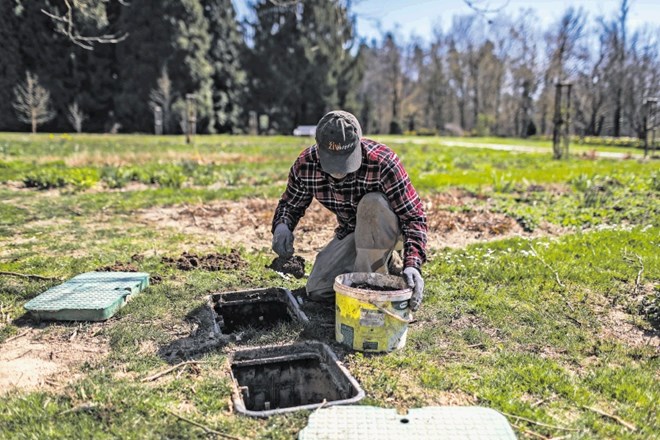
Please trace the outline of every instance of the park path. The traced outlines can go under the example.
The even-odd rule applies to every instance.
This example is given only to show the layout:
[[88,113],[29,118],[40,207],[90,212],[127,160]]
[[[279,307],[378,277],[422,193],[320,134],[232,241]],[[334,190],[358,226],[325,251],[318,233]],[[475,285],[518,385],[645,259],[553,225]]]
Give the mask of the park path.
[[[452,147],[469,148],[483,148],[502,151],[507,151],[529,153],[552,153],[551,147],[544,147],[520,145],[514,145],[487,143],[475,143],[467,142],[442,140],[440,144]],[[634,153],[610,152],[597,151],[594,157],[613,159],[642,159],[643,155]],[[404,139],[394,141],[394,143],[404,143],[427,144],[423,139]]]

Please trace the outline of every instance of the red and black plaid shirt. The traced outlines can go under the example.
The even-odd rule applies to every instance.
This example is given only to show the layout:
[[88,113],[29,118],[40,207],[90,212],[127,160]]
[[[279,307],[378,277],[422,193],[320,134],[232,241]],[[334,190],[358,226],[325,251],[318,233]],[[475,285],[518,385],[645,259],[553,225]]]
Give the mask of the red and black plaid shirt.
[[386,146],[375,141],[363,138],[361,142],[362,154],[362,163],[360,169],[341,180],[335,179],[322,171],[316,144],[302,152],[291,168],[286,189],[281,198],[276,209],[273,221],[273,230],[278,223],[285,223],[293,231],[314,197],[324,206],[336,215],[339,224],[335,231],[336,237],[341,239],[355,230],[357,206],[364,195],[371,192],[380,192],[386,196],[392,209],[399,219],[399,224],[404,237],[404,266],[421,269],[421,265],[426,261],[426,245],[427,227],[426,218],[421,201],[397,155]]

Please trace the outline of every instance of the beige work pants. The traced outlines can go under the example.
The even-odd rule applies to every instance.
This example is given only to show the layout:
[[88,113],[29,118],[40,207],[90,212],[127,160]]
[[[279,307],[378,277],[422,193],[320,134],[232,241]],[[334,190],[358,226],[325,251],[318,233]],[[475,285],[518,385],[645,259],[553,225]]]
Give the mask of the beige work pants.
[[391,208],[386,198],[382,193],[375,192],[366,194],[361,200],[358,205],[355,231],[340,240],[335,238],[326,245],[318,254],[306,285],[306,290],[310,299],[318,301],[332,301],[334,297],[333,280],[340,274],[355,272],[371,272],[388,273],[387,263],[393,250],[400,248],[400,241],[401,233],[397,217]]

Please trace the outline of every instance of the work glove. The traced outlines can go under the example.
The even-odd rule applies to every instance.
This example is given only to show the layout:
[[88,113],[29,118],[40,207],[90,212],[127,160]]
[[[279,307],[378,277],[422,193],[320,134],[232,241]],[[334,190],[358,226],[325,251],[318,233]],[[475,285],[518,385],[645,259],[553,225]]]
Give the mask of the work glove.
[[273,251],[280,257],[287,258],[293,256],[294,252],[293,244],[294,238],[293,234],[285,223],[280,223],[275,228],[273,233],[272,246]]
[[419,270],[413,267],[408,267],[403,270],[403,276],[408,286],[413,289],[413,293],[410,300],[410,307],[412,311],[416,311],[420,306],[422,301],[423,295],[424,285],[424,281]]

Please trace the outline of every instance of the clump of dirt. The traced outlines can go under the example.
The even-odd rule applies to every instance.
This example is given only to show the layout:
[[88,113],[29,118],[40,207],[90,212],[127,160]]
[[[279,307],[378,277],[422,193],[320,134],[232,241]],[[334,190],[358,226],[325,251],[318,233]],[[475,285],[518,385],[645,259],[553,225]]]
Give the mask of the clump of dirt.
[[101,272],[139,272],[138,268],[134,264],[117,261],[114,264],[98,268],[94,271]]
[[375,291],[389,291],[398,290],[393,288],[385,286],[380,286],[374,285],[367,283],[358,283],[350,286],[350,287],[358,289],[368,290]]
[[270,265],[268,265],[265,267],[285,274],[290,274],[299,279],[303,277],[305,273],[305,259],[300,256],[292,256],[288,258],[282,257],[278,257],[273,260]]
[[244,268],[248,265],[242,258],[236,249],[232,249],[228,254],[213,253],[205,255],[201,255],[185,252],[178,258],[163,257],[161,262],[174,266],[180,270],[189,271],[199,269],[209,271],[214,271],[238,269]]

